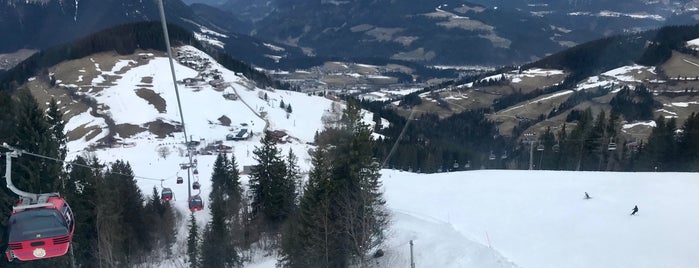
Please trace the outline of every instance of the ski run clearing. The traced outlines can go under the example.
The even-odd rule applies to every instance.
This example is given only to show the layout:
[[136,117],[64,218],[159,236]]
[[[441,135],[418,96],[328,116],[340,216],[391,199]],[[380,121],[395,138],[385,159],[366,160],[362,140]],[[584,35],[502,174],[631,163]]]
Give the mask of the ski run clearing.
[[[386,199],[392,218],[383,249],[387,254],[371,263],[375,267],[410,267],[410,240],[414,241],[415,267],[521,267],[536,268],[581,267],[699,267],[699,175],[691,173],[626,173],[487,170],[432,174],[417,174],[383,169],[382,177]],[[214,62],[212,66],[220,71],[224,81],[230,85],[226,92],[236,91],[239,99],[234,101],[223,99],[222,94],[205,84],[196,88],[181,87],[184,115],[188,132],[197,140],[208,142],[222,139],[230,128],[214,123],[224,114],[236,125],[246,122],[254,137],[241,141],[222,141],[236,158],[239,169],[256,163],[251,152],[259,145],[260,135],[266,124],[272,130],[284,130],[289,136],[280,147],[285,155],[291,148],[299,157],[299,164],[305,173],[311,168],[308,152],[315,131],[323,128],[321,117],[331,115],[335,106],[331,100],[295,92],[269,91],[247,87],[248,81]],[[124,147],[95,150],[94,154],[102,161],[111,162],[121,158],[131,164],[142,192],[148,197],[154,187],[169,187],[173,189],[175,198],[172,203],[184,215],[190,214],[187,205],[187,172],[179,168],[180,163],[186,162],[182,134],[159,139],[147,131],[130,137],[119,137]],[[169,91],[171,83],[166,59],[157,57],[147,65],[131,69],[115,81],[115,85],[92,97],[106,106],[117,124],[128,123],[140,125],[159,119],[171,122],[179,122],[174,93]],[[207,204],[211,184],[210,179],[215,155],[198,155],[198,177],[201,187],[200,193],[205,203],[205,209],[195,214],[201,227],[210,219]],[[153,88],[167,103],[167,111],[159,112],[133,94],[136,82],[146,76],[153,77]],[[254,258],[245,267],[275,268],[276,257],[254,252],[245,254]],[[174,250],[175,256],[185,256],[187,228],[186,217],[182,218]],[[70,143],[70,158],[86,153],[85,148],[95,141],[80,139]],[[185,257],[180,257],[145,265],[149,267],[184,267]],[[86,113],[67,122],[72,128],[96,120]],[[196,72],[180,64],[175,64],[179,80],[195,76]],[[289,115],[278,107],[281,100],[292,105],[294,111]],[[183,47],[183,51],[212,60],[192,47]],[[174,180],[178,176],[185,177],[185,184],[177,185]],[[640,210],[636,216],[628,215],[636,204]],[[267,123],[256,115],[262,111],[266,112]],[[260,98],[261,92],[268,94],[268,102]],[[589,200],[582,199],[586,191],[593,197]],[[247,185],[247,176],[242,175],[242,185]]]

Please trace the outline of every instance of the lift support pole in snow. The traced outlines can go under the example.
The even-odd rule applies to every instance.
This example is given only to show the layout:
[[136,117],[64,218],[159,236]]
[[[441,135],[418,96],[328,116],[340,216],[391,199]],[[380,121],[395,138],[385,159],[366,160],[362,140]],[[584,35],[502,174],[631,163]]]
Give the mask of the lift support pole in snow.
[[533,146],[536,141],[536,133],[526,133],[524,134],[525,138],[525,142],[528,142],[530,146],[529,166],[529,170],[533,170]]
[[415,268],[415,264],[413,254],[413,240],[410,240],[410,256],[411,268]]

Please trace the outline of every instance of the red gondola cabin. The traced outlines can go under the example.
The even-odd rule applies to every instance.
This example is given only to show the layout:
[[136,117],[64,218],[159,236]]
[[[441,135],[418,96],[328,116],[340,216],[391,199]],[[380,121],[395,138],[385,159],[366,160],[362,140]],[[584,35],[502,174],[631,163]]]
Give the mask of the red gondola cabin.
[[192,188],[195,190],[199,190],[201,185],[200,184],[200,183],[195,181],[192,185]]
[[177,177],[177,179],[176,183],[178,184],[182,184],[183,182],[183,178],[181,177]]
[[57,257],[65,255],[68,251],[74,232],[74,220],[72,212],[67,202],[57,194],[39,196],[39,201],[35,204],[30,204],[24,205],[22,200],[14,207],[8,223],[8,230],[9,236],[8,247],[5,253],[9,262],[15,259],[22,261],[29,261]]
[[172,200],[173,196],[173,193],[171,189],[169,188],[163,188],[161,195],[161,200],[164,201],[168,201]]
[[203,201],[199,195],[194,196],[190,197],[189,201],[189,205],[190,211],[194,212],[199,211],[203,209]]

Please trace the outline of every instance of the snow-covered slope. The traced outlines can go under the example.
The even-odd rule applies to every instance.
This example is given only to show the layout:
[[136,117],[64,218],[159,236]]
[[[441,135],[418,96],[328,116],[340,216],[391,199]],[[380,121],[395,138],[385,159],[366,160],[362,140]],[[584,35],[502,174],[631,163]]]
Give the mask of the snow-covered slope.
[[[388,205],[396,215],[394,228],[407,224],[405,219],[427,219],[438,224],[421,226],[417,230],[453,233],[439,241],[440,246],[466,240],[489,246],[520,267],[697,267],[699,263],[699,209],[695,208],[699,201],[699,173],[624,173],[590,172],[515,171],[487,170],[426,175],[384,170],[383,178]],[[435,249],[435,238],[427,232],[415,232],[413,237],[420,267],[502,267],[492,266],[467,265],[451,254],[470,247],[468,243],[460,243],[454,247]],[[640,212],[635,216],[628,215],[636,204]],[[447,263],[434,263],[436,258],[452,260]],[[589,200],[583,200],[585,191],[593,197]],[[409,252],[405,245],[401,250]]]

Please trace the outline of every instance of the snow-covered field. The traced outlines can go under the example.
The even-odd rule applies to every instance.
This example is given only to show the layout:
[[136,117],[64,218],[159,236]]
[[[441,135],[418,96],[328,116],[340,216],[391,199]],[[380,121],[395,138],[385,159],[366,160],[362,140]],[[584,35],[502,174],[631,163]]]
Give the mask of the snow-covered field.
[[[383,249],[387,255],[377,260],[375,267],[410,267],[409,241],[414,240],[415,267],[699,267],[699,178],[699,174],[685,173],[618,173],[584,172],[510,171],[490,170],[432,174],[416,174],[390,170],[382,170],[385,195],[392,217],[389,233]],[[332,110],[332,100],[293,92],[264,90],[245,87],[247,80],[213,63],[212,67],[220,70],[224,80],[234,88],[240,99],[233,101],[223,99],[222,94],[206,84],[196,88],[180,87],[188,133],[196,140],[221,140],[230,129],[215,123],[219,116],[226,115],[235,124],[248,123],[255,134],[250,140],[223,143],[231,146],[239,167],[255,164],[252,151],[257,145],[265,122],[254,114],[266,110],[270,130],[284,130],[294,138],[279,146],[286,153],[291,148],[299,157],[299,164],[304,172],[310,169],[309,151],[315,131],[322,129],[321,118]],[[122,159],[130,162],[142,191],[149,196],[153,187],[171,187],[176,198],[171,202],[185,215],[189,213],[187,206],[187,171],[179,169],[179,164],[185,162],[182,133],[159,140],[152,134],[143,133],[122,140],[130,146],[98,150],[93,153],[101,160],[109,162]],[[95,99],[109,108],[117,124],[124,123],[142,124],[159,118],[169,121],[179,121],[169,77],[167,61],[156,57],[149,65],[134,68],[123,74],[114,87],[105,89]],[[152,87],[167,103],[167,111],[159,112],[132,93],[143,76],[153,77]],[[207,204],[214,155],[198,155],[198,180],[202,185],[200,194]],[[259,268],[274,268],[275,257],[260,257],[245,266]],[[79,140],[69,143],[70,157],[82,154],[91,141]],[[183,257],[187,223],[181,222],[175,254]],[[176,63],[179,80],[196,75],[189,68]],[[209,218],[208,208],[194,214],[202,227]],[[180,258],[162,262],[159,267],[179,267],[184,260]],[[89,122],[88,115],[83,115],[68,122],[69,127]],[[281,100],[292,105],[294,111],[288,115],[278,107]],[[628,216],[635,204],[641,209],[637,216]],[[185,177],[185,184],[177,185],[175,180],[177,176]],[[267,93],[269,101],[259,99],[259,92]],[[584,192],[590,193],[592,200],[583,200]],[[184,47],[191,53],[200,53],[189,47]],[[245,186],[248,177],[242,176]]]
[[[699,267],[699,208],[699,173],[629,173],[484,170],[426,175],[384,170],[383,178],[388,205],[396,216],[393,226],[397,231],[414,220],[426,222],[413,228],[408,236],[414,240],[418,267],[510,267],[502,263],[468,263],[474,258],[482,258],[485,253],[497,256],[495,252],[519,267]],[[480,252],[472,256],[464,256],[457,253],[466,253],[470,247],[490,247],[494,252]],[[403,232],[388,242],[400,244],[406,236]],[[636,204],[640,212],[635,216],[628,215]],[[589,193],[593,199],[583,200],[585,191]],[[408,252],[408,246],[402,246],[402,252]],[[435,232],[444,236],[435,238]]]

